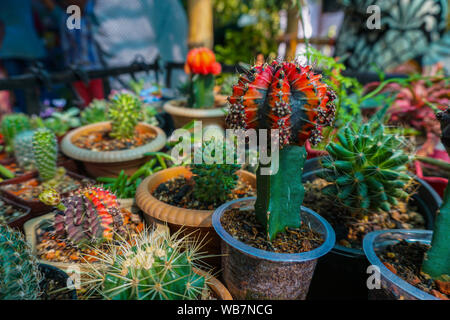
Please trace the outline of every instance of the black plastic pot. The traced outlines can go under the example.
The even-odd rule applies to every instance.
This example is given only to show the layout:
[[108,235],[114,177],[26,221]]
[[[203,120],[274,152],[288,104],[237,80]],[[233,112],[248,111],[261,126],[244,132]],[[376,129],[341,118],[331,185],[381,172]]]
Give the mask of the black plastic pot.
[[[46,300],[51,300],[52,298],[48,291],[48,282],[51,280],[55,281],[57,287],[62,289],[67,287],[67,281],[69,277],[64,271],[53,266],[45,264],[39,264],[39,269],[43,276],[43,279],[41,280],[40,287],[43,293],[39,299]],[[70,300],[77,300],[77,294],[75,289],[70,290],[66,289],[69,291],[65,291]]]
[[[329,254],[319,259],[311,284],[307,299],[355,299],[366,300],[368,295],[368,291],[366,283],[368,277],[367,270],[369,264],[362,249],[349,248],[336,244]],[[424,181],[414,176],[415,180],[420,184],[418,191],[413,197],[414,204],[418,207],[418,212],[424,217],[427,229],[432,231],[435,215],[440,206],[442,201],[438,194]],[[317,178],[316,174],[320,171],[325,169],[313,170],[314,168],[320,167],[320,158],[311,160],[308,166],[308,171],[303,174],[303,182],[312,181]],[[338,230],[335,229],[338,243]]]

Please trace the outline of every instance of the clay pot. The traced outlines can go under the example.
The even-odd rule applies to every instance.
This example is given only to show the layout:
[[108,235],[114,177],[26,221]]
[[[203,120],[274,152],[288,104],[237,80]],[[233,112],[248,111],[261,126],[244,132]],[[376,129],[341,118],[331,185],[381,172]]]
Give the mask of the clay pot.
[[[212,255],[218,256],[204,261],[219,269],[220,267],[220,239],[212,227],[212,215],[215,210],[198,210],[182,208],[170,205],[155,198],[152,193],[160,184],[181,175],[188,179],[192,176],[192,172],[186,167],[180,167],[166,169],[158,172],[146,178],[139,186],[136,192],[136,202],[139,207],[144,213],[144,217],[147,222],[160,221],[167,223],[171,232],[175,232],[182,228],[184,236],[195,231],[195,236],[199,236],[201,239],[205,238],[205,246],[201,249]],[[256,189],[256,176],[249,172],[241,170],[237,172],[240,179],[249,184]]]
[[214,124],[221,126],[222,128],[226,128],[225,123],[226,111],[227,113],[226,105],[227,101],[226,96],[220,95],[215,95],[215,108],[206,109],[200,108],[191,108],[183,107],[183,102],[186,103],[186,100],[171,100],[165,103],[163,107],[164,111],[170,114],[174,122],[174,128],[180,128],[193,120],[197,120],[202,121],[203,127]]
[[208,285],[211,290],[212,290],[219,300],[233,300],[233,299],[230,293],[226,287],[217,279],[206,272],[202,270],[195,268],[194,267],[194,272],[201,276],[202,276],[208,279]]
[[81,127],[68,133],[61,142],[61,149],[64,154],[69,157],[78,160],[82,162],[87,173],[93,177],[105,176],[106,177],[117,177],[122,169],[127,175],[131,175],[151,158],[143,155],[148,152],[153,152],[161,150],[165,145],[166,139],[166,135],[160,128],[144,123],[139,123],[135,129],[146,132],[152,132],[156,134],[155,139],[145,145],[132,149],[113,151],[93,151],[75,146],[72,141],[78,137],[90,133],[105,130],[110,130],[111,126],[110,122],[101,122]]

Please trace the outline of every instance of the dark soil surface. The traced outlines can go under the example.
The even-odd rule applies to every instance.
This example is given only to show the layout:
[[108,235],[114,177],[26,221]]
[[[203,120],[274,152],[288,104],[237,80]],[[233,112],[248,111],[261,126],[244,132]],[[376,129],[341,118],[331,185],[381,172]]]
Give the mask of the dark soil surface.
[[420,271],[425,254],[430,247],[431,246],[423,244],[403,240],[396,244],[387,246],[385,250],[379,254],[379,258],[388,269],[401,278],[417,288],[442,299],[450,299],[450,283],[434,281],[428,276]]
[[84,135],[82,135],[73,141],[73,144],[80,148],[87,149],[93,151],[114,151],[132,149],[150,143],[155,137],[155,133],[146,132],[142,132],[136,131],[134,136],[129,139],[116,139],[110,136],[110,130],[103,130],[105,131],[94,132]]
[[271,252],[282,253],[298,253],[310,251],[320,246],[324,241],[322,235],[313,231],[307,226],[303,225],[299,228],[287,228],[285,232],[280,232],[273,241],[268,241],[265,229],[257,220],[253,209],[251,210],[230,209],[224,213],[221,219],[222,225],[226,231],[236,239],[255,248]]
[[343,207],[334,199],[328,196],[322,194],[320,190],[329,183],[320,178],[304,184],[305,188],[305,197],[303,205],[313,210],[326,219],[332,226],[336,233],[337,243],[348,248],[362,248],[362,241],[365,235],[370,232],[375,230],[392,229],[425,229],[425,219],[418,213],[418,209],[411,204],[400,201],[398,205],[391,208],[390,212],[385,212],[381,210],[377,212],[371,212],[367,214],[360,212],[352,212],[347,208]]
[[[159,185],[153,193],[153,196],[159,200],[174,206],[188,209],[203,210],[213,210],[224,203],[204,203],[197,199],[193,193],[194,183],[193,179],[187,179],[182,176],[180,176]],[[236,187],[230,195],[228,201],[230,201],[239,198],[255,196],[255,190],[249,185],[239,180]]]

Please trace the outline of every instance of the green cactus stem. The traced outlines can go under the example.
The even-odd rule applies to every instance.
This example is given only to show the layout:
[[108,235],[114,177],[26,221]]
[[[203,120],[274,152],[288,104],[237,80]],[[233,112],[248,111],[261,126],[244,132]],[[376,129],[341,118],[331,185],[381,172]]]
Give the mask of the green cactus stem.
[[8,114],[3,117],[1,123],[1,132],[4,138],[6,146],[6,152],[11,153],[13,152],[13,141],[15,136],[21,132],[26,130],[30,130],[31,126],[30,119],[25,114],[19,113],[14,114]]
[[33,135],[32,140],[32,146],[33,156],[37,170],[38,170],[40,179],[45,182],[51,180],[56,176],[57,172],[57,161],[58,147],[56,137],[54,133],[48,129],[44,128],[36,130]]
[[38,262],[31,249],[21,233],[12,229],[5,225],[0,225],[0,300],[34,300],[38,299],[41,293],[39,284],[42,277],[38,268]]
[[15,158],[21,168],[27,170],[33,168],[34,164],[34,160],[33,149],[31,149],[34,132],[35,131],[29,130],[19,133],[14,139],[14,152]]
[[[450,281],[450,185],[447,185],[444,194],[443,203],[439,211],[435,222],[431,246],[427,253],[422,266],[422,271],[430,276],[434,279],[444,281]],[[442,134],[441,139],[448,153],[450,154],[450,107],[444,112],[438,113],[437,117],[440,121]]]
[[210,74],[206,75],[198,74],[194,74],[190,83],[189,86],[188,107],[193,108],[212,108],[214,105],[214,86],[215,84],[214,75]]
[[112,100],[112,102],[108,110],[108,118],[111,122],[111,137],[118,139],[127,139],[132,138],[135,134],[135,128],[141,119],[142,116],[141,103],[138,98],[133,95],[125,93],[123,93],[115,96]]
[[[267,240],[273,240],[277,233],[285,231],[286,227],[298,228],[301,224],[301,212],[300,207],[303,202],[304,194],[304,188],[302,182],[303,169],[307,153],[305,147],[289,145],[279,151],[279,168],[277,173],[273,175],[262,175],[260,166],[257,171],[257,199],[255,205],[255,211],[257,219],[261,224],[267,226]],[[273,163],[269,166],[273,167]]]

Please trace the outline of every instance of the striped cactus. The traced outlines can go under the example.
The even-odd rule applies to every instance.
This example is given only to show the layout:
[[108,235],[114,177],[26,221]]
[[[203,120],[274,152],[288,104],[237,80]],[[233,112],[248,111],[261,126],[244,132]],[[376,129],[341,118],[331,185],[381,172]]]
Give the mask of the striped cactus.
[[32,138],[32,146],[33,156],[35,161],[35,165],[39,173],[40,178],[42,181],[46,181],[50,180],[56,176],[57,170],[57,158],[58,150],[56,137],[54,133],[48,129],[42,128],[35,131]]

